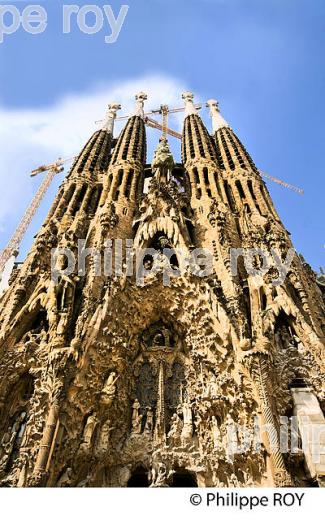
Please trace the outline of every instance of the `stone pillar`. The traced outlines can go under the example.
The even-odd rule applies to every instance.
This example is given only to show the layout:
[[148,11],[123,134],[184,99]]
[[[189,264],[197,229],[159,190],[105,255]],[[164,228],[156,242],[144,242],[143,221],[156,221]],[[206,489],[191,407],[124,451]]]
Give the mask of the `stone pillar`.
[[257,352],[249,356],[249,369],[258,395],[264,426],[267,430],[268,434],[268,445],[273,473],[274,485],[277,487],[287,487],[292,485],[292,480],[285,466],[283,456],[280,450],[280,443],[278,427],[272,409],[271,400],[267,382],[269,377],[269,358],[265,353]]
[[50,407],[43,433],[33,473],[33,478],[36,485],[42,485],[48,468],[48,463],[53,443],[55,440],[55,434],[58,428],[59,406],[58,401],[54,400]]
[[159,444],[164,442],[165,438],[165,406],[164,383],[164,366],[161,360],[159,364],[158,386],[157,407],[156,416],[156,420],[154,436],[155,441]]

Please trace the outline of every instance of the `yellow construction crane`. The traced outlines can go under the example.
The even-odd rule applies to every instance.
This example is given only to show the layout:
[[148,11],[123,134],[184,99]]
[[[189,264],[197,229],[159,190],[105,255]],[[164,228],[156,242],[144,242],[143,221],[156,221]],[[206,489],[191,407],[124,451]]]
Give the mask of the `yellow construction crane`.
[[43,172],[48,172],[32,200],[23,217],[17,227],[13,235],[6,246],[0,253],[0,278],[6,264],[11,257],[16,257],[19,252],[19,248],[26,231],[30,224],[55,175],[62,172],[64,169],[63,164],[71,160],[73,158],[63,159],[60,158],[52,164],[47,165],[43,165],[32,171],[30,175],[35,176]]
[[299,194],[302,195],[304,194],[304,190],[293,185],[276,178],[260,170],[259,171],[260,175],[265,178],[274,182]]

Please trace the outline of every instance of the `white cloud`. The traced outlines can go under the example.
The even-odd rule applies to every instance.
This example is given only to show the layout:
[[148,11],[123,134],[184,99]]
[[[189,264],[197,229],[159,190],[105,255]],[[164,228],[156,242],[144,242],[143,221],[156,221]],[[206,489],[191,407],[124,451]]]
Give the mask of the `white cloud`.
[[[86,92],[67,95],[49,107],[17,110],[0,107],[0,147],[1,151],[0,162],[1,187],[0,194],[0,249],[3,245],[2,228],[8,229],[18,222],[36,190],[36,181],[30,178],[28,173],[40,164],[52,162],[58,157],[68,157],[77,153],[95,129],[95,121],[104,117],[108,102],[117,101],[123,106],[120,115],[132,113],[135,93],[143,90],[148,94],[147,109],[156,108],[162,103],[174,106],[182,106],[181,93],[188,88],[178,80],[167,76],[157,75],[148,75],[131,80],[99,85]],[[180,126],[180,119],[173,119],[173,126]]]

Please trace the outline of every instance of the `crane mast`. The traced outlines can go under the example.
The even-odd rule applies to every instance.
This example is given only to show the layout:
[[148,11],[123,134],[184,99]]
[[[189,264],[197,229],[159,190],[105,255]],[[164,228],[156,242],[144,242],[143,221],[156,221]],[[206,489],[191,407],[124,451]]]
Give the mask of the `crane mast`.
[[31,203],[27,209],[23,217],[17,227],[13,235],[6,246],[0,253],[0,278],[6,264],[12,256],[18,256],[19,248],[25,234],[25,233],[38,209],[55,175],[63,171],[62,163],[59,159],[56,163],[54,163],[48,167],[42,166],[32,172],[32,177],[43,171],[49,170],[37,191]]

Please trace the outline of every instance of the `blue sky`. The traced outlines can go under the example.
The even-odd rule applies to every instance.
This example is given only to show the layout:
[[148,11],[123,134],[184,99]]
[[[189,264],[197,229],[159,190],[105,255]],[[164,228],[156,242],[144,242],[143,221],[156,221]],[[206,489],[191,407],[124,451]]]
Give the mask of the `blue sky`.
[[[131,108],[133,94],[139,89],[150,90],[147,108],[155,108],[161,101],[181,106],[181,91],[185,88],[194,91],[197,101],[203,102],[212,97],[218,99],[224,116],[242,140],[260,169],[305,189],[304,197],[269,182],[269,189],[286,228],[291,231],[294,244],[315,269],[324,264],[324,174],[323,170],[325,66],[325,1],[316,0],[124,0],[130,7],[117,42],[105,45],[104,37],[110,33],[108,24],[96,35],[84,35],[73,21],[71,34],[62,35],[62,1],[39,1],[48,11],[48,26],[44,34],[31,36],[21,29],[0,44],[0,172],[2,183],[0,198],[0,247],[4,246],[41,180],[28,178],[28,171],[42,163],[54,161],[57,156],[75,154],[95,128],[94,121],[102,117],[112,96],[123,103],[126,114]],[[42,205],[23,243],[20,259],[24,256],[47,211],[59,183],[57,178]],[[111,4],[116,14],[123,2],[97,0],[96,5]],[[154,131],[149,131],[149,159],[158,136]],[[174,155],[179,159],[179,142],[173,144]],[[27,3],[6,1],[22,9]],[[205,109],[202,114],[207,125],[212,128]],[[171,126],[180,127],[180,120],[171,120]],[[81,7],[92,2],[73,2]]]

